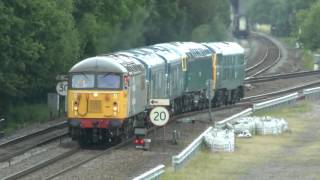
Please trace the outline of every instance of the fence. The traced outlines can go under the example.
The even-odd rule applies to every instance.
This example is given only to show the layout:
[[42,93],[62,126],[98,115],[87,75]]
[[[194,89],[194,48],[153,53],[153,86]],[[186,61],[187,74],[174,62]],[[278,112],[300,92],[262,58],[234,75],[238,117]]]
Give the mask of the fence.
[[312,88],[303,90],[303,94],[307,100],[315,100],[320,99],[320,87],[315,87],[317,88]]
[[185,162],[195,155],[195,153],[199,150],[201,145],[202,145],[203,139],[205,134],[212,130],[213,127],[210,127],[206,130],[197,138],[186,148],[183,151],[177,155],[172,157],[172,165],[175,171],[181,167]]
[[299,95],[298,93],[292,93],[294,94],[289,94],[289,95],[274,99],[270,100],[260,103],[254,104],[253,107],[253,111],[263,110],[273,108],[279,106],[285,105],[286,104],[290,104],[294,103],[298,99]]
[[155,180],[160,179],[160,176],[163,172],[164,174],[165,169],[164,171],[165,166],[161,164],[154,168],[146,172],[141,175],[138,175],[140,176],[134,178],[133,180]]

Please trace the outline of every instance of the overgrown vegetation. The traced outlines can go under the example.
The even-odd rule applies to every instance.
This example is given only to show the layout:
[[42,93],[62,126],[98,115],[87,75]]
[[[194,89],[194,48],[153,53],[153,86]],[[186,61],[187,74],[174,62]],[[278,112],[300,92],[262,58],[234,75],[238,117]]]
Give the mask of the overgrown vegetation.
[[314,66],[314,59],[313,54],[309,51],[311,50],[308,50],[304,49],[303,52],[303,64],[304,68],[311,70],[313,70]]
[[30,105],[24,104],[26,105],[23,105],[11,107],[7,117],[11,121],[7,121],[6,128],[5,132],[8,133],[12,132],[13,130],[21,128],[31,124],[37,123],[41,123],[49,119],[50,117],[50,111],[47,105],[45,104],[40,104]]
[[[7,114],[21,108],[23,109],[29,106],[20,106],[20,104],[37,104],[45,102],[47,93],[55,91],[55,78],[57,74],[65,74],[74,63],[84,58],[103,53],[157,43],[172,41],[211,41],[222,40],[226,35],[226,30],[230,23],[229,16],[230,12],[228,2],[224,0],[165,0],[161,1],[151,0],[99,0],[95,1],[87,0],[1,0],[0,5],[0,85],[0,115],[5,115],[9,123],[20,122],[20,120],[15,121],[11,118],[20,118]],[[32,118],[34,116],[27,116],[21,112],[21,116]]]

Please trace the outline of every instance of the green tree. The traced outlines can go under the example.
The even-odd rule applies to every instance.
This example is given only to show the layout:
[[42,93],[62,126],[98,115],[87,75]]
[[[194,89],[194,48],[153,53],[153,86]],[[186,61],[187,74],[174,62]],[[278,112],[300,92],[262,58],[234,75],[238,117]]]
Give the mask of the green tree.
[[153,44],[162,42],[175,41],[185,38],[185,34],[181,31],[186,28],[185,23],[186,25],[186,20],[185,15],[182,9],[180,9],[178,5],[178,1],[169,0],[155,1],[149,1],[147,4],[147,8],[150,10],[149,15],[145,23],[144,34],[146,40],[146,44]]
[[73,8],[73,4],[72,0],[54,0],[50,1],[34,0],[4,0],[0,2],[0,21],[1,25],[0,30],[0,51],[1,49],[0,60],[2,65],[0,68],[0,95],[2,104],[2,109],[14,100],[35,100],[45,96],[47,92],[53,89],[55,82],[55,76],[59,73],[65,73],[70,66],[78,57],[78,37],[77,32],[74,27],[74,23],[72,15]]
[[298,35],[298,39],[303,43],[305,47],[312,50],[316,50],[320,49],[320,35],[319,31],[320,27],[320,18],[319,20],[320,14],[320,2],[318,2],[313,5],[310,9],[302,10],[298,13],[298,24],[300,31]]
[[221,0],[202,0],[198,1],[188,0],[181,0],[180,7],[186,11],[187,24],[189,25],[188,31],[189,29],[189,37],[191,37],[191,40],[198,41],[215,41],[220,40],[226,37],[226,30],[230,24],[230,6],[227,1]]

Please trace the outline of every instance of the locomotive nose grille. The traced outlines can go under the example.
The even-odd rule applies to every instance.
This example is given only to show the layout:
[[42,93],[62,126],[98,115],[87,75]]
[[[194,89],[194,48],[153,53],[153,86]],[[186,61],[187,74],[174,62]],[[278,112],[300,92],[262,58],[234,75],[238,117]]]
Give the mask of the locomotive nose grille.
[[99,113],[103,112],[101,110],[101,101],[97,100],[90,100],[89,103],[88,112],[93,113]]

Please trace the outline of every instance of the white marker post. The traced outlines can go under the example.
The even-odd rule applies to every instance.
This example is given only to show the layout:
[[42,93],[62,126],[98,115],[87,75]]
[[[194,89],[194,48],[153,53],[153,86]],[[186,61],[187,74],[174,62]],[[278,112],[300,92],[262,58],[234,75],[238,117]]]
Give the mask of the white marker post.
[[62,81],[58,83],[57,82],[56,89],[57,93],[62,96],[66,96],[67,93],[68,83],[67,81]]
[[[68,86],[68,81],[62,81],[58,82],[56,86],[56,90],[59,95],[58,99],[59,98],[60,101],[60,96],[65,96],[65,103],[64,112],[68,111],[67,110],[67,98],[66,98]],[[60,118],[60,103],[58,104],[59,110],[58,108],[59,116]]]
[[170,119],[170,115],[168,109],[162,106],[169,106],[170,104],[170,100],[168,99],[150,99],[150,105],[156,106],[151,111],[149,115],[150,120],[154,125],[159,126],[164,126],[163,129],[164,129],[163,134],[163,141],[165,138],[165,126],[169,120]]

